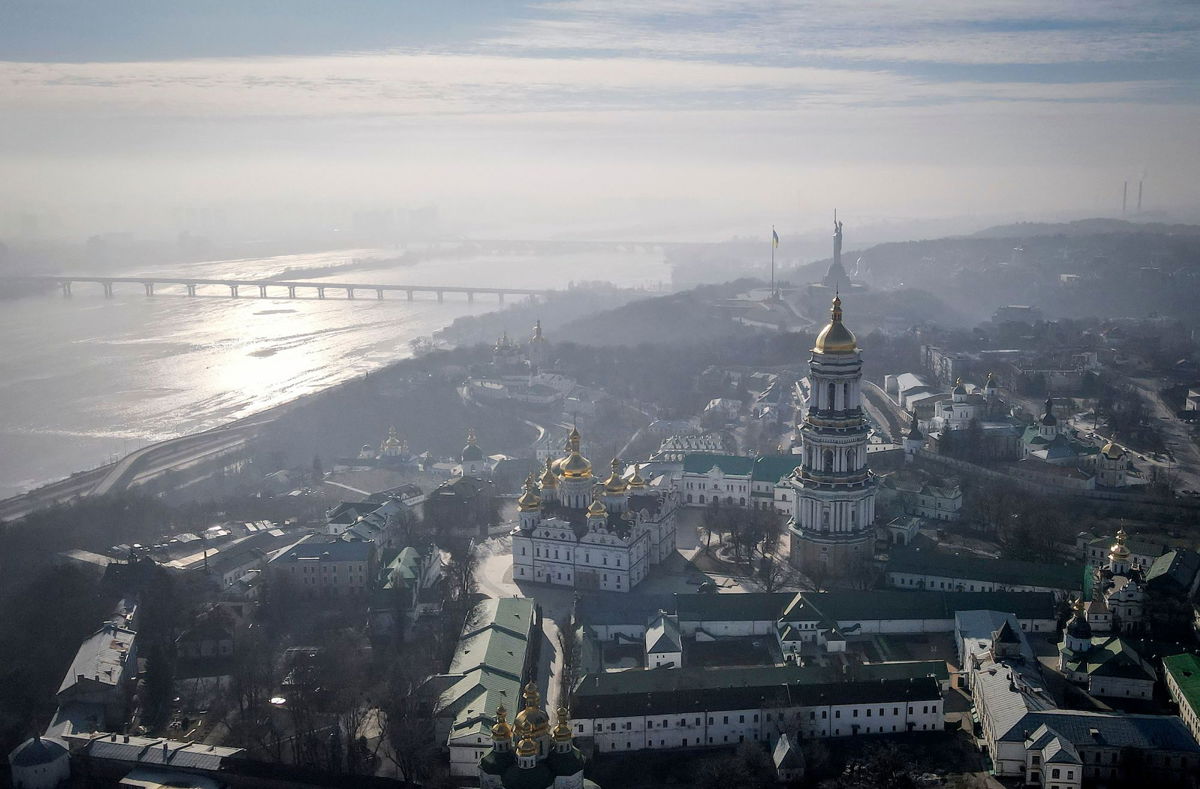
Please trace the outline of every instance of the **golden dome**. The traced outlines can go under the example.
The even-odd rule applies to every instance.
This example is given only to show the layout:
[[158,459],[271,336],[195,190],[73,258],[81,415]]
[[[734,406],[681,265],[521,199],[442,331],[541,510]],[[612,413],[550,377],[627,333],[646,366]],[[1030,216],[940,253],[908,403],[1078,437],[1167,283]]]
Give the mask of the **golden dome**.
[[577,451],[572,451],[561,463],[558,468],[564,477],[577,479],[582,478],[589,478],[592,474],[592,467],[590,462]]
[[539,749],[534,740],[529,737],[529,732],[525,732],[525,734],[520,740],[517,746],[516,752],[519,757],[532,757],[537,755]]
[[534,682],[529,682],[525,687],[523,693],[526,706],[516,715],[515,722],[518,729],[522,732],[524,737],[537,737],[549,731],[549,717],[544,710],[540,709],[540,694]]
[[401,442],[399,438],[395,427],[391,426],[387,437],[383,444],[384,448],[397,448],[401,446]]
[[566,443],[567,456],[559,461],[553,468],[564,477],[577,479],[590,477],[592,473],[591,463],[580,453],[581,437],[577,428],[573,427]]
[[569,719],[568,710],[564,707],[560,707],[556,709],[557,722],[553,729],[552,734],[553,738],[557,741],[569,741],[572,735]]
[[592,500],[587,509],[587,515],[590,517],[603,517],[607,515],[607,509],[601,500],[594,494]]
[[1127,559],[1131,553],[1125,544],[1128,535],[1124,528],[1120,528],[1116,535],[1116,542],[1110,549],[1110,558]]
[[817,353],[851,353],[857,351],[856,337],[842,322],[841,298],[836,295],[832,302],[830,323],[825,326],[819,334],[812,350]]
[[519,498],[517,502],[519,510],[523,512],[534,511],[540,508],[541,499],[536,491],[536,487],[532,473],[527,478],[524,485],[524,493]]
[[1104,446],[1101,451],[1104,456],[1111,460],[1117,460],[1124,456],[1125,452],[1120,446],[1110,439]]
[[628,483],[622,478],[623,468],[622,464],[619,458],[614,457],[611,463],[611,473],[604,483],[606,492],[614,494],[624,493],[628,487]]
[[628,487],[631,489],[640,489],[646,487],[646,481],[640,476],[640,464],[634,464],[634,472],[628,483]]
[[557,478],[553,471],[553,461],[547,458],[545,469],[540,480],[540,484],[543,490],[556,488],[558,483]]
[[504,706],[502,705],[496,709],[496,722],[491,729],[491,733],[494,740],[508,740],[512,738],[512,729],[506,721],[506,716],[507,712]]

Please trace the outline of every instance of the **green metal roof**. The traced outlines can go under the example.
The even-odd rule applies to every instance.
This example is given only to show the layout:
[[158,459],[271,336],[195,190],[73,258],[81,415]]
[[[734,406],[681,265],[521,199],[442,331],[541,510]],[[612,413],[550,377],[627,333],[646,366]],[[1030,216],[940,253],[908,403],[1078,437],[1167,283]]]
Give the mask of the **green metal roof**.
[[1129,643],[1118,636],[1093,636],[1091,648],[1074,660],[1067,663],[1071,670],[1093,676],[1113,677],[1129,679],[1153,681],[1156,677],[1152,669],[1146,664]]
[[887,590],[863,591],[839,591],[820,593],[804,592],[795,594],[795,599],[780,618],[788,622],[811,621],[858,621],[880,619],[912,620],[917,619],[953,619],[957,611],[992,610],[1012,613],[1019,619],[1055,619],[1054,595],[1050,592],[954,592]]
[[1082,588],[1085,568],[1082,564],[1049,564],[951,554],[933,550],[899,550],[892,551],[886,566],[886,571],[975,580],[986,582],[1043,587],[1051,589],[1078,590]]
[[1164,668],[1178,686],[1181,694],[1193,711],[1200,713],[1200,658],[1193,654],[1186,653],[1162,658]]
[[719,468],[725,476],[748,476],[753,472],[755,458],[744,456],[724,454],[690,453],[684,456],[683,473],[707,474],[715,466]]
[[802,464],[802,456],[794,454],[781,454],[777,455],[763,455],[756,458],[753,466],[752,481],[766,482],[773,485],[792,473],[796,468]]

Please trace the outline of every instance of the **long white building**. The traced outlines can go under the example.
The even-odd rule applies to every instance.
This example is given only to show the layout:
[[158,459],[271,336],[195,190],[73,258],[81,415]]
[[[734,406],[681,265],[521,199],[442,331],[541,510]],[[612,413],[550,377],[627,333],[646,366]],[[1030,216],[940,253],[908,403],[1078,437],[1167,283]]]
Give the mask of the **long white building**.
[[753,741],[772,747],[782,733],[799,732],[803,739],[942,730],[943,705],[939,681],[932,676],[858,681],[830,681],[825,671],[786,666],[767,667],[628,671],[596,674],[585,677],[574,695],[573,718],[576,737],[592,737],[597,753],[718,746]]

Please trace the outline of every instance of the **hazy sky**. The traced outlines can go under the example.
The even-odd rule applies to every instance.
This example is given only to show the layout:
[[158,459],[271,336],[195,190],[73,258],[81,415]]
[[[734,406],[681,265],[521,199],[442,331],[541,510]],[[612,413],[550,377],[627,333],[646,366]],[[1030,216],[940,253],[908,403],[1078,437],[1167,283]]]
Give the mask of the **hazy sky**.
[[466,234],[718,239],[773,223],[785,230],[823,224],[832,205],[859,218],[1119,213],[1122,181],[1146,173],[1146,207],[1195,216],[1200,189],[1200,5],[1190,2],[1067,0],[1024,2],[770,2],[763,0],[564,0],[557,2],[158,0],[1,0],[0,28],[0,216],[51,215],[64,232],[224,227],[234,233],[277,232],[344,217],[354,208],[437,206],[445,229]]

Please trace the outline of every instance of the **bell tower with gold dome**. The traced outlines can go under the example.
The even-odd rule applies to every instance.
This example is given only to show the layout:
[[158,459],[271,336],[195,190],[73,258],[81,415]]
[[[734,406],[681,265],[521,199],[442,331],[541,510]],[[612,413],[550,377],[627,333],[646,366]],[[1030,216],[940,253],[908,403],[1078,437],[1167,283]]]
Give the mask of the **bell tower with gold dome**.
[[791,541],[790,560],[798,568],[818,562],[838,569],[854,559],[869,559],[873,556],[876,479],[865,463],[869,429],[862,407],[861,390],[862,359],[855,336],[844,324],[841,298],[834,296],[829,323],[821,330],[811,351],[808,407],[797,429],[801,445],[802,463],[785,482],[794,490],[791,518],[788,524]]

